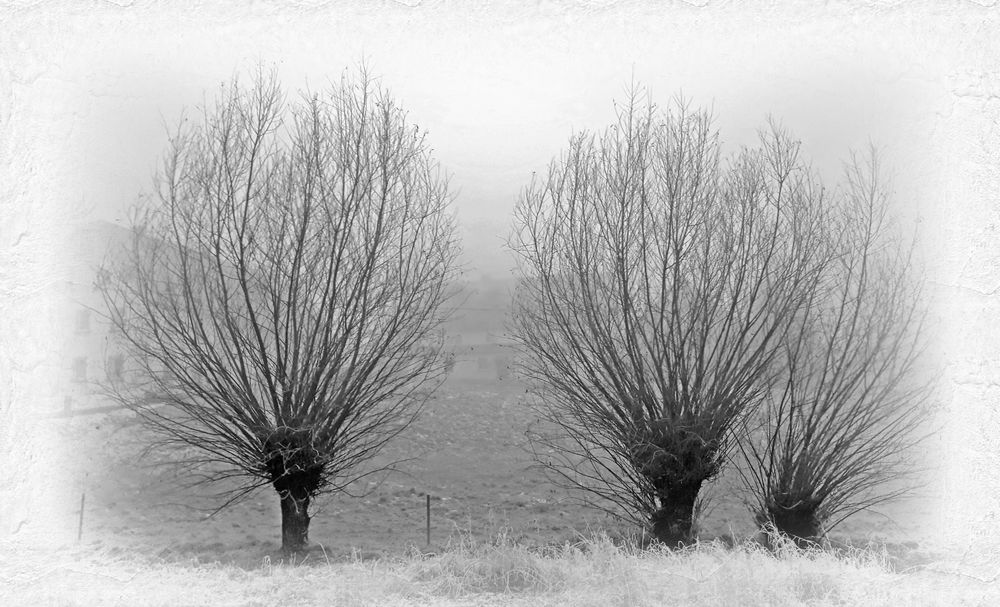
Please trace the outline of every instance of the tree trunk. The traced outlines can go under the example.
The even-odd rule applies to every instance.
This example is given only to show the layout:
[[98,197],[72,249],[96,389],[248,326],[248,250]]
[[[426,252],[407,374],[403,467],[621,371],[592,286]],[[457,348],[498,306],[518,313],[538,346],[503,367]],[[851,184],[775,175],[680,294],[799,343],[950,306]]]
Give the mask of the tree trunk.
[[308,544],[308,528],[310,520],[308,510],[311,499],[320,487],[324,472],[323,462],[313,444],[313,438],[308,428],[291,428],[286,426],[276,429],[264,441],[265,467],[280,498],[282,517],[282,551],[287,556],[306,551]]
[[816,545],[822,533],[822,526],[816,515],[815,508],[802,507],[788,509],[777,507],[768,510],[767,517],[778,532],[792,540],[799,548],[803,548]]
[[308,508],[310,500],[308,494],[297,497],[290,491],[281,495],[282,532],[282,551],[286,556],[304,552],[308,545],[308,530],[310,519],[308,512]]
[[660,508],[652,515],[650,520],[654,538],[672,548],[680,546],[692,540],[694,509],[697,497],[703,481],[699,480],[692,482],[667,486],[663,489],[658,491],[658,500]]

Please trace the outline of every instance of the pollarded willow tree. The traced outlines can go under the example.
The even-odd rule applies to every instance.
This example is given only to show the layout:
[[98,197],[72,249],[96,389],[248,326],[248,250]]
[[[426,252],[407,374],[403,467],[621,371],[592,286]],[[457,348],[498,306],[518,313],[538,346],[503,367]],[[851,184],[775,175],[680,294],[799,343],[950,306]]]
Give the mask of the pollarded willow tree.
[[451,295],[458,251],[447,183],[425,145],[423,136],[387,92],[363,68],[358,76],[345,76],[326,93],[287,103],[274,74],[261,74],[249,88],[233,80],[214,105],[203,110],[199,124],[184,124],[172,139],[151,203],[136,215],[133,240],[121,260],[106,267],[101,285],[110,318],[140,379],[117,389],[114,396],[139,414],[171,445],[182,448],[172,453],[210,480],[235,477],[245,480],[233,498],[270,483],[281,500],[283,550],[294,553],[307,547],[310,501],[322,492],[338,492],[377,467],[368,465],[382,447],[407,427],[443,377],[446,365],[440,328]]
[[701,486],[721,472],[735,428],[759,403],[778,370],[775,362],[800,310],[808,305],[823,272],[824,193],[798,158],[796,146],[776,128],[762,134],[759,148],[744,150],[723,164],[711,117],[680,102],[663,112],[633,92],[612,126],[599,135],[584,133],[572,137],[567,151],[551,163],[546,177],[532,181],[519,200],[510,246],[518,259],[519,282],[509,328],[521,352],[520,371],[535,389],[534,407],[551,430],[533,436],[537,456],[559,481],[584,490],[581,495],[595,505],[651,528],[653,537],[672,545],[691,538],[694,512]]
[[909,488],[906,478],[917,469],[911,457],[927,420],[927,402],[931,390],[922,368],[922,354],[926,347],[920,278],[912,260],[913,244],[907,244],[888,213],[888,199],[875,150],[865,157],[855,156],[846,171],[846,184],[832,200],[827,245],[833,255],[810,306],[803,309],[781,355],[785,368],[761,412],[761,423],[748,425],[740,444],[746,465],[740,472],[755,501],[756,522],[793,539],[799,545],[811,544],[850,515],[901,495]]

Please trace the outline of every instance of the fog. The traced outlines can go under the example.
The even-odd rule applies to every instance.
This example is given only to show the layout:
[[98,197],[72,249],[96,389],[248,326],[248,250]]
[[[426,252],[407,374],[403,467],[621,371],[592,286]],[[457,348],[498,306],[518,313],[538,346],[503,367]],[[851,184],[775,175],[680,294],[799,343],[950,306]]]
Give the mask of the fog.
[[830,3],[821,11],[777,4],[755,9],[601,0],[524,2],[503,6],[460,2],[300,3],[206,3],[186,12],[166,7],[24,5],[12,12],[1,48],[0,162],[9,176],[1,185],[7,293],[15,294],[5,324],[21,326],[4,348],[19,378],[5,396],[5,420],[23,424],[33,387],[46,387],[52,371],[52,329],[39,310],[58,305],[45,291],[66,265],[64,239],[82,224],[97,221],[125,224],[129,207],[149,188],[171,128],[237,74],[245,76],[259,64],[276,67],[290,95],[301,89],[322,89],[364,60],[426,133],[434,154],[451,177],[471,281],[507,276],[511,263],[501,246],[519,190],[559,152],[574,132],[602,129],[614,120],[614,103],[633,81],[645,86],[660,105],[681,93],[695,105],[712,107],[726,150],[750,144],[771,115],[798,137],[814,166],[832,182],[850,151],[873,143],[881,149],[894,186],[894,203],[904,225],[917,228],[929,275],[944,378],[941,398],[951,424],[940,434],[946,489],[958,497],[949,524],[962,535],[1000,508],[1000,493],[979,490],[974,471],[989,467],[997,435],[994,380],[1000,383],[996,292],[1000,246],[996,243],[1000,72],[995,13],[972,4],[950,11],[936,4]]
[[[614,119],[614,104],[633,80],[649,88],[653,99],[664,105],[679,93],[696,105],[713,107],[722,139],[729,150],[752,142],[771,115],[803,141],[804,150],[818,168],[834,178],[847,154],[871,141],[884,148],[888,165],[900,169],[897,182],[908,209],[917,214],[933,213],[909,176],[927,176],[940,163],[923,144],[935,136],[936,119],[953,101],[940,86],[949,59],[906,23],[906,15],[876,12],[818,16],[760,11],[750,20],[710,9],[680,6],[664,14],[652,4],[593,3],[574,10],[559,2],[512,9],[439,5],[415,8],[390,2],[378,10],[257,10],[235,21],[229,11],[203,9],[198,18],[156,17],[154,11],[106,11],[73,17],[75,43],[52,47],[40,31],[19,41],[35,61],[18,69],[30,83],[31,111],[66,152],[58,160],[64,205],[82,205],[91,217],[120,221],[139,193],[148,189],[170,129],[185,115],[196,120],[196,106],[217,93],[220,84],[238,73],[246,77],[258,63],[277,67],[290,96],[305,88],[322,89],[364,60],[428,134],[428,142],[452,179],[460,219],[477,233],[505,230],[518,193],[534,171],[541,171],[574,132],[602,129]],[[502,268],[498,240],[477,238],[466,243],[473,267]],[[50,31],[60,32],[57,16]]]

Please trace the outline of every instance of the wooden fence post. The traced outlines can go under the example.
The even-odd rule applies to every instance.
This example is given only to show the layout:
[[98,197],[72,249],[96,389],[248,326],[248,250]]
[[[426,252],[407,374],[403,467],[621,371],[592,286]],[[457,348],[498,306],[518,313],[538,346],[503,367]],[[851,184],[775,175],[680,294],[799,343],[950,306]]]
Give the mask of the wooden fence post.
[[79,514],[78,529],[78,535],[77,540],[78,544],[82,539],[83,525],[84,520],[85,498],[85,493],[81,493],[81,497]]

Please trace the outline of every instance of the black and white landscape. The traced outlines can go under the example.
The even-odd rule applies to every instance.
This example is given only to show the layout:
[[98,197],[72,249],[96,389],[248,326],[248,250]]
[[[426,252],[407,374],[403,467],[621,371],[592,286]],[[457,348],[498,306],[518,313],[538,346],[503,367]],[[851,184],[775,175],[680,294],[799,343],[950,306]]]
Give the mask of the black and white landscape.
[[13,3],[3,8],[0,69],[0,451],[6,472],[0,487],[0,603],[29,605],[654,604],[992,604],[999,599],[1000,425],[994,386],[1000,381],[999,275],[1000,19],[989,3],[846,2],[829,5],[617,2],[218,3],[209,5]]

